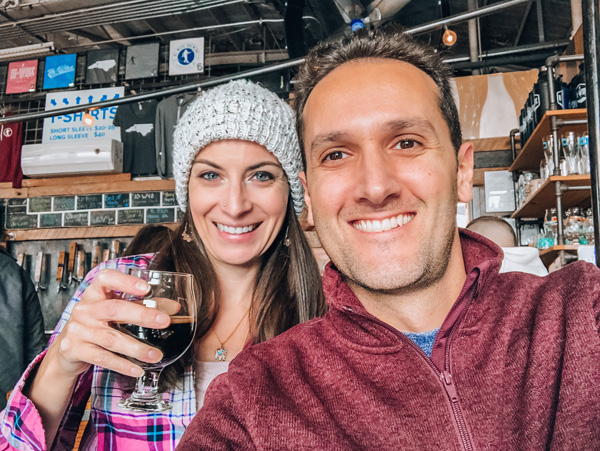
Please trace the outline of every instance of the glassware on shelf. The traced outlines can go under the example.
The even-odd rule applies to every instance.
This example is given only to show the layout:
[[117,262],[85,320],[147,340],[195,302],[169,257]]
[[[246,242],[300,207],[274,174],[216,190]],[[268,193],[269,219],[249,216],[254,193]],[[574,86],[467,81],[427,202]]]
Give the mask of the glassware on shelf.
[[585,243],[582,243],[580,238],[580,244],[588,244],[592,245],[595,243],[594,232],[594,228],[592,208],[585,209],[585,214],[583,218],[582,228],[583,236]]
[[577,137],[575,132],[568,132],[562,135],[562,147],[565,163],[564,171],[561,166],[561,175],[572,175],[580,173],[580,159],[578,149]]
[[554,138],[552,134],[544,136],[543,141],[543,146],[544,158],[545,158],[548,177],[553,175],[554,171],[554,160],[553,156],[554,152]]
[[564,236],[566,244],[586,244],[586,242],[583,231],[583,219],[580,208],[575,207],[567,210],[565,215],[564,226]]
[[589,144],[589,138],[587,132],[577,137],[577,147],[579,158],[579,174],[590,174]]
[[537,244],[537,248],[542,249],[546,249],[550,248],[554,246],[556,242],[557,218],[556,208],[552,208],[546,210],[545,218],[543,226],[543,230],[538,240]]

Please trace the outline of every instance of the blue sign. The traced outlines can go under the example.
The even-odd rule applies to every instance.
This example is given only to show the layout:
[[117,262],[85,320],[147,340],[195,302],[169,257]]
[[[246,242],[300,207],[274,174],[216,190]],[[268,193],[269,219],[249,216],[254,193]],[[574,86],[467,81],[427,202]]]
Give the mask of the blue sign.
[[43,89],[53,89],[70,87],[74,86],[77,54],[69,54],[67,55],[61,55],[46,57],[45,62],[45,67]]
[[190,48],[186,48],[182,50],[181,50],[178,55],[178,59],[179,63],[185,66],[190,64],[194,59],[195,55],[194,51]]

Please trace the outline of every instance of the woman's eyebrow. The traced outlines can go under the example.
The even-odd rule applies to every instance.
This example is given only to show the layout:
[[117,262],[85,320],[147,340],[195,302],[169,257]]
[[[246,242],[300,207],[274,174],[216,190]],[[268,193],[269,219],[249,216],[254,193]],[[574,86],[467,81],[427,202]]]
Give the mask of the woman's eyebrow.
[[223,168],[215,163],[212,162],[208,160],[202,159],[198,159],[193,162],[193,166],[195,164],[204,164],[215,168],[216,169],[222,170]]
[[265,161],[256,164],[249,167],[248,170],[254,170],[264,166],[273,166],[277,168],[281,168],[281,166],[277,163],[269,161]]

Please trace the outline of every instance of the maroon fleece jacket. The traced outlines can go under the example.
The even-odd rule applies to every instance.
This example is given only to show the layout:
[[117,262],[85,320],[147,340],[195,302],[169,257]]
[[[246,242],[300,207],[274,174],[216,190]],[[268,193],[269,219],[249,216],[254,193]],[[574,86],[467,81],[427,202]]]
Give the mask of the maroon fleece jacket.
[[600,271],[591,264],[576,262],[544,278],[519,272],[498,274],[502,257],[501,250],[491,242],[469,231],[461,231],[461,243],[468,277],[464,288],[437,335],[431,360],[403,334],[369,314],[333,267],[325,272],[323,284],[331,310],[323,317],[297,326],[270,341],[251,347],[231,362],[229,372],[217,378],[209,388],[204,405],[185,432],[177,450],[394,450],[600,450]]

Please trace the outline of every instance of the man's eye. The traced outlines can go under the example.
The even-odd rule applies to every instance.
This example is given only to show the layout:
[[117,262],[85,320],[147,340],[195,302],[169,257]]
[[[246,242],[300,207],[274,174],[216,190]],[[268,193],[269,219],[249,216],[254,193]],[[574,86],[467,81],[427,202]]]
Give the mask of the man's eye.
[[211,180],[215,180],[218,178],[218,174],[216,172],[212,171],[208,171],[201,174],[200,173],[200,178],[211,181]]
[[411,139],[402,139],[397,143],[395,147],[401,149],[412,149],[418,146],[420,144],[416,141]]
[[266,181],[272,180],[275,178],[274,177],[271,173],[263,171],[259,171],[254,174],[254,179],[255,179],[261,182]]
[[325,157],[324,161],[330,160],[331,161],[344,159],[346,155],[344,152],[340,151],[335,151],[330,153]]

